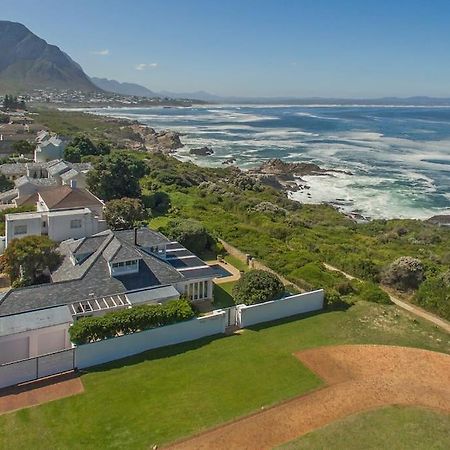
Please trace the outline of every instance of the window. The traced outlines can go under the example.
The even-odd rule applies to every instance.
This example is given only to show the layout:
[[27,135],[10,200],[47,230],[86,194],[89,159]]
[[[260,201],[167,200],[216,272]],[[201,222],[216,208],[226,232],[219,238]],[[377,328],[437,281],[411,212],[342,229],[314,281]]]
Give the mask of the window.
[[72,229],[81,228],[82,226],[82,220],[80,219],[72,219],[70,223],[70,228]]
[[14,228],[14,235],[22,235],[27,234],[27,225],[16,225]]

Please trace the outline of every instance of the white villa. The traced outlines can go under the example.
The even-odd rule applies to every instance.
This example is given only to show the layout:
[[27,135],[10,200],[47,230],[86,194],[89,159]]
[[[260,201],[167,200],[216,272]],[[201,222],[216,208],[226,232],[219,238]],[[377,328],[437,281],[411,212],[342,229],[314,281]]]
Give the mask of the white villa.
[[46,162],[50,161],[64,158],[64,151],[67,145],[67,141],[64,140],[56,135],[51,135],[47,132],[44,131],[39,133],[37,139],[37,144],[34,153],[34,162]]
[[213,293],[212,279],[218,275],[216,271],[177,242],[172,242],[160,233],[145,228],[113,232],[109,230],[81,239],[72,239],[62,242],[59,249],[64,258],[59,268],[51,273],[51,283],[10,290],[0,298],[0,364],[26,359],[73,347],[68,338],[68,330],[71,323],[81,317],[97,315],[142,304],[160,304],[185,295],[193,302],[197,302],[212,299]]
[[71,238],[76,239],[91,236],[107,228],[106,222],[103,218],[104,203],[87,190],[63,185],[42,188],[34,194],[36,202],[36,212],[30,212],[6,214],[5,218],[6,224],[5,249],[12,240],[32,235],[46,235],[51,239],[58,242]]

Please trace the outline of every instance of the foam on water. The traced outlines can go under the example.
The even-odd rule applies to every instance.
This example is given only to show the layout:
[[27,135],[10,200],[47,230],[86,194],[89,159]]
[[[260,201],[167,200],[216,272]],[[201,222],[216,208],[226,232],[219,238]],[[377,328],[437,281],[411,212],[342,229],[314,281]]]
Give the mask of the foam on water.
[[[255,167],[265,160],[276,157],[291,162],[313,162],[325,167],[350,171],[354,175],[318,176],[304,177],[309,189],[291,194],[296,200],[307,202],[337,202],[344,211],[358,211],[370,217],[406,217],[423,218],[450,211],[450,108],[429,108],[423,107],[310,105],[306,106],[270,105],[203,105],[189,108],[109,108],[90,111],[96,113],[138,120],[158,130],[170,128],[183,133],[182,141],[187,145],[178,152],[178,157],[205,166],[221,166],[222,162],[232,157],[237,159],[237,164],[243,168]],[[207,157],[189,155],[189,149],[205,145],[213,148],[214,154]]]

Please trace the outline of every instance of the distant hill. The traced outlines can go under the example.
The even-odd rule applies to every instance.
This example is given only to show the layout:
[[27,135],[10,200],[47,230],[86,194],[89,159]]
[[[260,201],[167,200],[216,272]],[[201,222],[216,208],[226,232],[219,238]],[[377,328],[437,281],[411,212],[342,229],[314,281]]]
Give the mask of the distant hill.
[[28,28],[19,23],[1,20],[0,25],[0,92],[15,92],[38,88],[48,88],[82,90],[87,92],[100,90],[91,81],[78,64],[56,46],[51,45],[31,32]]
[[91,77],[91,81],[98,87],[104,91],[123,95],[132,96],[148,97],[149,98],[159,97],[158,94],[141,85],[135,83],[121,82],[115,80],[111,80],[104,78]]

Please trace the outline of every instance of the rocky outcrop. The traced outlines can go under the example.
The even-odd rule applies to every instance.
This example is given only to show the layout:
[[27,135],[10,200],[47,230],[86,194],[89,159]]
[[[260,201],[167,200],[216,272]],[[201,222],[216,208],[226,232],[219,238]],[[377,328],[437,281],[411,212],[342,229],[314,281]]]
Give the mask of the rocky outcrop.
[[250,170],[249,174],[259,179],[261,183],[271,186],[277,189],[292,191],[302,189],[302,181],[301,177],[307,175],[331,175],[334,173],[343,173],[350,174],[352,173],[333,169],[324,169],[314,163],[288,163],[277,158],[275,159],[271,159],[265,162],[258,168]]
[[205,146],[200,148],[195,148],[191,149],[189,153],[193,155],[202,156],[209,156],[215,153],[214,152],[210,147]]
[[136,140],[142,142],[141,146],[146,150],[152,152],[157,151],[165,153],[171,153],[175,150],[184,147],[180,139],[180,134],[174,131],[168,130],[156,132],[153,128],[138,124],[134,124],[129,127],[139,138]]
[[235,163],[237,161],[236,158],[232,157],[222,162],[223,165],[231,165]]

